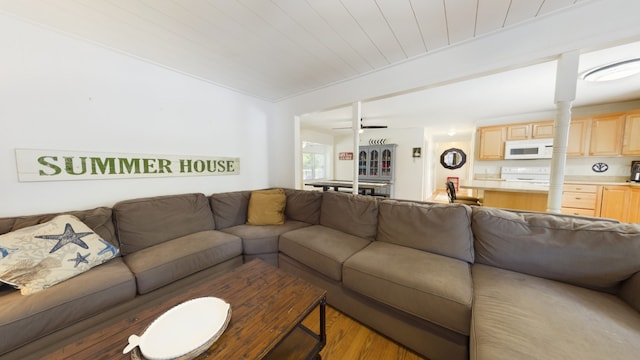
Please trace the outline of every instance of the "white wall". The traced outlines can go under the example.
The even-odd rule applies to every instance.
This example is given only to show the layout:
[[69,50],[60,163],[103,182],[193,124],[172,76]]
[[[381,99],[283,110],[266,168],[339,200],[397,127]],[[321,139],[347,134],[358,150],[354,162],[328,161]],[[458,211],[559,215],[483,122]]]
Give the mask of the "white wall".
[[[206,194],[225,191],[266,187],[269,179],[270,164],[268,135],[273,117],[273,104],[242,95],[223,88],[95,45],[84,41],[0,14],[0,174],[0,216],[8,216],[108,206],[119,200],[136,197],[187,192],[202,192]],[[240,175],[184,177],[141,179],[18,183],[14,152],[15,148],[26,148],[178,155],[226,156],[240,157]]]

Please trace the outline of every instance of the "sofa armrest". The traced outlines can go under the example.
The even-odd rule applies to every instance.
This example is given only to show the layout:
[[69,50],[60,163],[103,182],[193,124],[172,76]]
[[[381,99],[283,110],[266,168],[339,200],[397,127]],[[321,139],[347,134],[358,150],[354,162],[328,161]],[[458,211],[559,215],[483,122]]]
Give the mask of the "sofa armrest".
[[629,304],[635,309],[640,312],[640,272],[638,272],[624,282],[620,291],[619,294],[620,297]]

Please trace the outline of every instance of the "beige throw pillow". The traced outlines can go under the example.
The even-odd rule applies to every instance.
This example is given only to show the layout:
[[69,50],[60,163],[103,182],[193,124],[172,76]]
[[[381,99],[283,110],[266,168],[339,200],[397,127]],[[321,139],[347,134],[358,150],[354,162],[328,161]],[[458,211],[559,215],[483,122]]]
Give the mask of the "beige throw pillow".
[[283,189],[273,189],[271,190],[264,190],[252,191],[250,196],[248,208],[247,220],[247,224],[254,225],[279,225],[284,224],[285,218],[284,212],[286,204],[286,196]]
[[119,250],[114,246],[103,239],[77,218],[71,215],[60,215],[48,222],[20,229],[0,236],[0,281],[12,285],[21,290],[21,295],[28,295],[42,290],[86,271],[115,257]]

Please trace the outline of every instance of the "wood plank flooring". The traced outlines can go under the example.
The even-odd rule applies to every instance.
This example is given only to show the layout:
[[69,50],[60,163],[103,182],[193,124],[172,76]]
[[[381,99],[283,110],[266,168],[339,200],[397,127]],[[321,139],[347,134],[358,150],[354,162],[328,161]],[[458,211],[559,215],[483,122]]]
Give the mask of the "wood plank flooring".
[[[339,360],[346,359],[353,360],[357,359],[378,360],[421,360],[426,359],[420,356],[372,330],[346,315],[327,305],[326,318],[327,342],[321,354],[323,360]],[[319,309],[315,309],[302,323],[313,331],[318,331],[319,327]]]

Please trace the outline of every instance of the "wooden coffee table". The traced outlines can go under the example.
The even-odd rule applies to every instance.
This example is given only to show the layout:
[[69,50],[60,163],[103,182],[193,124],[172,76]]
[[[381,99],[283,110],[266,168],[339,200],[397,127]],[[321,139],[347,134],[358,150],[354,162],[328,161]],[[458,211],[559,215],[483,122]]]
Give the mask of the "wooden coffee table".
[[[45,358],[54,359],[130,359],[132,354],[121,354],[131,334],[141,335],[153,320],[172,307],[190,299],[207,296],[214,296],[225,300],[231,305],[232,315],[228,327],[219,339],[206,351],[196,358],[233,359],[320,359],[319,353],[326,343],[325,313],[326,291],[259,260],[254,260],[227,273],[209,280],[199,282],[186,291],[168,296],[148,307],[143,307],[133,315],[127,315],[109,322],[107,325],[88,331],[84,337],[60,348]],[[320,326],[315,332],[300,324],[318,305],[320,309]]]

